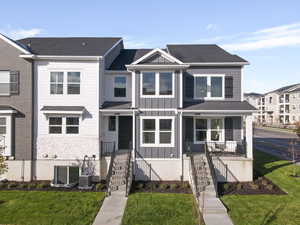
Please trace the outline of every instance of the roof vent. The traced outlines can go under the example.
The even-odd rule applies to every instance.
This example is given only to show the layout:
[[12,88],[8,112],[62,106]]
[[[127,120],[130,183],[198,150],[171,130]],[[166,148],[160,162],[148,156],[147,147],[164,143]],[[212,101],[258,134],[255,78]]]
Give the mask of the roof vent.
[[86,42],[82,42],[82,46],[86,46],[88,44]]

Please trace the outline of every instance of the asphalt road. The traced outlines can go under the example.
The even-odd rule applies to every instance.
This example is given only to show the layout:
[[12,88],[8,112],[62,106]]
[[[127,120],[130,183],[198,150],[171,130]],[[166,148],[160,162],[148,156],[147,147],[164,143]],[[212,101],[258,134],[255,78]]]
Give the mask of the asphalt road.
[[[291,140],[293,139],[297,139],[297,136],[295,134],[291,133],[270,130],[258,128],[254,128],[254,145],[257,149],[274,155],[284,159],[291,160],[291,154],[289,150],[291,149],[290,144]],[[297,155],[297,161],[300,160],[300,142],[298,141],[295,146],[295,148]]]

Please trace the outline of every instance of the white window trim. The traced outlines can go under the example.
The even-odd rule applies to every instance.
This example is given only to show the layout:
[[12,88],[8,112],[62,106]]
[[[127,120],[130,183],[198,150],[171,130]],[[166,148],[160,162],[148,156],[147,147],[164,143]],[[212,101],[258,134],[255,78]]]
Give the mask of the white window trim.
[[[49,84],[50,82],[50,87],[49,91],[50,95],[64,95],[64,73],[63,71],[50,71],[50,80]],[[51,93],[51,86],[52,84],[57,85],[62,84],[63,86],[63,93],[61,94],[55,93]],[[58,76],[55,77],[55,82],[51,82],[51,73],[54,73],[52,72],[56,73],[60,73],[62,72],[63,74],[63,81],[61,82],[56,81],[58,80],[57,78]]]
[[0,115],[1,118],[5,118],[6,120],[6,134],[4,135],[5,139],[4,145],[5,144],[2,154],[5,156],[11,156],[12,154],[11,146],[12,144],[12,116],[10,115]]
[[[193,124],[194,128],[193,130],[194,140],[194,144],[202,144],[206,142],[216,142],[216,143],[220,142],[224,142],[225,140],[225,118],[223,117],[214,117],[210,118],[204,117],[194,117],[193,120]],[[196,138],[196,120],[199,119],[206,119],[207,121],[206,139],[208,139],[205,141],[197,141]],[[216,129],[211,129],[211,120],[213,119],[221,119],[222,121],[222,127],[224,128],[219,130],[223,133],[221,133],[221,140],[219,141],[215,141],[211,140],[211,131]]]
[[[141,98],[174,98],[175,94],[174,95],[175,89],[175,72],[173,71],[144,71],[140,73],[140,94]],[[172,94],[170,95],[160,95],[159,92],[160,89],[159,84],[159,73],[165,73],[163,72],[168,72],[172,73]],[[155,73],[155,94],[153,95],[144,95],[143,92],[143,74],[148,72]]]
[[9,93],[1,93],[0,96],[10,96],[11,95],[10,88],[10,82],[11,84],[10,79],[10,70],[0,70],[0,72],[7,72],[8,74],[8,82],[7,83],[5,82],[1,82],[1,84],[8,84],[9,85],[8,92]]
[[[48,92],[50,96],[78,96],[82,94],[82,70],[78,69],[67,69],[69,70],[63,69],[49,69],[49,77],[48,75],[49,83],[48,88],[49,88]],[[63,74],[63,94],[51,94],[51,72],[62,72]],[[68,78],[68,72],[79,72],[80,74],[80,83],[79,81],[80,89],[80,93],[78,94],[68,94],[68,83],[69,85]],[[69,83],[72,84],[77,84],[79,83],[71,82]]]
[[[65,73],[66,75],[65,74],[66,78],[66,94],[69,95],[80,95],[81,93],[81,73],[82,75],[81,71],[66,71]],[[75,84],[77,84],[78,85],[79,83],[79,94],[68,94],[68,87],[70,83],[70,85]],[[71,72],[77,73],[79,72],[79,82],[69,82],[68,79],[68,75],[69,77],[68,73]]]
[[[127,93],[128,89],[127,84],[127,76],[125,75],[116,75],[118,76],[114,76],[113,79],[113,86],[114,84],[113,91],[113,98],[116,99],[122,99],[127,98]],[[125,96],[121,97],[116,97],[115,94],[114,89],[116,88],[116,84],[115,82],[116,78],[120,78],[118,77],[123,78],[125,78]]]
[[[143,147],[174,147],[174,141],[175,125],[174,120],[175,122],[174,116],[140,116],[140,146]],[[144,144],[143,141],[143,120],[145,119],[154,119],[155,121],[155,143],[151,144]],[[160,119],[171,119],[172,128],[171,131],[171,143],[169,144],[160,144],[159,141],[160,136],[159,123]]]
[[[214,100],[224,100],[225,98],[225,74],[194,74],[194,99]],[[207,87],[210,87],[209,90],[208,92],[207,90],[207,97],[201,98],[203,97],[197,97],[196,94],[196,78],[199,77],[207,77]],[[211,97],[211,81],[211,77],[222,77],[222,97]]]
[[[48,130],[48,134],[52,136],[59,136],[63,135],[72,136],[76,136],[80,135],[80,129],[82,118],[80,116],[72,115],[52,115],[48,117],[47,116],[48,124],[47,126]],[[67,133],[67,129],[66,118],[69,117],[78,117],[79,119],[79,125],[75,125],[73,126],[78,126],[78,133]],[[62,126],[61,124],[62,129],[62,133],[50,133],[50,119],[51,118],[55,117],[53,118],[57,117],[62,118]],[[51,125],[52,126],[60,126],[58,125]],[[71,126],[73,125],[69,125],[67,126]]]

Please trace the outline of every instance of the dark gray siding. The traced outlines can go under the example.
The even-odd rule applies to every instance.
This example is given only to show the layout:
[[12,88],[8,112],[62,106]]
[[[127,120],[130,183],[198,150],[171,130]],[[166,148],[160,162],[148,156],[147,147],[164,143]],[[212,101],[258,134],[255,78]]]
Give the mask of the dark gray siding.
[[19,56],[22,52],[0,39],[0,70],[9,70],[20,71],[19,80],[20,85],[19,90],[19,94],[15,95],[7,96],[0,96],[0,105],[9,105],[16,109],[19,112],[13,116],[12,151],[16,159],[21,159],[30,160],[32,157],[32,63],[21,58]]
[[[170,111],[162,112],[163,111],[156,112],[152,112],[146,111],[148,112],[142,112],[136,119],[136,141],[137,157],[140,158],[140,157],[145,158],[179,158],[180,156],[179,143],[179,118],[175,113]],[[141,147],[140,144],[141,129],[140,124],[140,116],[174,116],[174,147]]]
[[105,57],[105,69],[108,69],[111,65],[112,63],[115,59],[119,55],[121,51],[124,47],[123,45],[123,41],[122,41],[118,43],[119,44],[115,46]]
[[152,56],[146,60],[140,63],[141,64],[174,64],[168,60],[160,55],[161,54],[156,54]]
[[225,77],[232,77],[233,79],[233,97],[231,98],[225,98],[226,101],[241,101],[241,67],[221,67],[223,68],[217,67],[192,67],[188,69],[187,69],[185,73],[184,72],[184,77],[183,81],[184,85],[183,91],[184,95],[184,101],[193,101],[194,83],[193,76],[191,75],[196,74],[225,74]]
[[178,108],[179,104],[179,89],[180,91],[179,83],[179,79],[180,73],[175,71],[174,76],[174,89],[175,93],[173,98],[141,98],[140,81],[141,83],[141,72],[137,72],[136,75],[136,107],[139,108]]

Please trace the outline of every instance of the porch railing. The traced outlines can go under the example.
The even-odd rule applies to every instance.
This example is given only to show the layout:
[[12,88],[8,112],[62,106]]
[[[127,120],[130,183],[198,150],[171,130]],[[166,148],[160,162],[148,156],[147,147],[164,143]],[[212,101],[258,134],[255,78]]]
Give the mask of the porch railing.
[[116,154],[115,143],[113,146],[112,152],[110,152],[110,160],[109,169],[106,177],[106,181],[107,189],[106,196],[109,196],[111,193],[110,186],[110,182],[112,174],[114,162],[115,154]]
[[223,177],[223,181],[238,182],[238,179],[236,177],[228,167],[228,165],[223,162],[222,159],[221,159],[217,156],[218,157],[214,157],[213,164],[214,167],[216,172],[219,176],[219,177]]
[[126,167],[126,194],[125,192],[126,197],[128,196],[130,191],[133,179],[133,171],[132,154],[132,150],[129,150],[128,159]]

